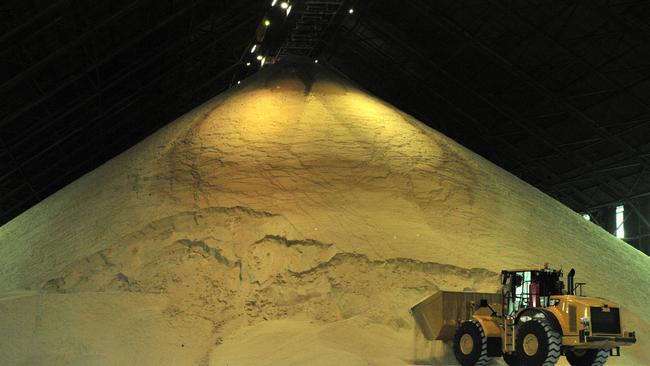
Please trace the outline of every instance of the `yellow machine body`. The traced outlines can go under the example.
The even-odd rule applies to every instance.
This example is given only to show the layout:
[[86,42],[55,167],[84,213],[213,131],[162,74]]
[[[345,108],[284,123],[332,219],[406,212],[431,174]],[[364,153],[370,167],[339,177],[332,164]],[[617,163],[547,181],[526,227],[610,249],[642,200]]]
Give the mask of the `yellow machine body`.
[[[634,332],[621,330],[622,319],[619,305],[603,299],[569,295],[551,296],[552,305],[542,308],[521,308],[513,316],[505,317],[495,312],[495,309],[504,309],[502,294],[439,291],[425,298],[410,309],[418,327],[426,338],[430,340],[452,341],[455,329],[465,320],[473,319],[479,322],[486,336],[493,339],[500,339],[502,353],[511,353],[515,351],[516,325],[518,321],[526,321],[525,317],[545,317],[544,312],[555,318],[562,336],[562,345],[569,349],[610,349],[633,344],[636,340]],[[604,327],[594,323],[595,316],[606,320],[617,318],[618,326],[610,324]],[[487,300],[488,306],[479,306],[481,300]]]

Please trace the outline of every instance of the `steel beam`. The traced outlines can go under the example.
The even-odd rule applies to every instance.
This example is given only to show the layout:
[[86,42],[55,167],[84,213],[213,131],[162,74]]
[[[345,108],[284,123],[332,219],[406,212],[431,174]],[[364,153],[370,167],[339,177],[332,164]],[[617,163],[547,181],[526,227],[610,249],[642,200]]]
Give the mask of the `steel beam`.
[[[567,109],[575,118],[590,126],[602,137],[615,143],[630,154],[638,155],[638,152],[620,139],[612,136],[599,125],[599,123],[579,110],[571,104],[561,100],[552,92],[524,72],[519,69],[495,51],[451,20],[442,14],[435,14],[439,16],[432,16],[431,19],[444,29],[461,34],[480,50],[495,60],[500,65],[509,72],[535,89],[542,95]],[[571,156],[553,144],[552,141],[544,136],[544,131],[537,131],[536,127],[521,126],[526,130],[532,132],[532,135],[559,153],[565,158],[570,160],[580,159],[579,163],[588,166],[593,165],[590,161],[580,156]],[[648,164],[643,160],[640,161],[645,165]]]
[[[427,60],[427,63],[447,77],[459,84],[462,87],[479,98],[485,100],[485,98],[474,90],[466,86],[460,81],[444,70],[436,63],[420,54],[418,50],[414,49],[396,37],[396,32],[386,30],[387,26],[386,24],[381,27],[375,26],[372,30],[381,35],[381,39],[391,39],[409,52]],[[437,92],[430,89],[429,90],[446,103],[451,105],[453,109],[460,113],[466,118],[473,122],[474,126],[483,126],[480,122],[463,111],[447,98],[445,98]],[[591,202],[591,198],[585,195],[580,192],[576,191],[576,195],[581,196],[587,205]],[[542,166],[546,173],[555,176],[554,170]],[[514,155],[525,156],[528,154],[526,154],[517,148]],[[502,140],[503,143],[512,148],[515,148],[506,141]],[[420,80],[422,76],[414,76],[412,80]],[[489,133],[479,134],[486,138],[490,137]],[[509,119],[515,119],[511,115]],[[489,105],[493,104],[486,100]],[[372,23],[366,22],[367,25]]]
[[[100,118],[96,118],[75,128],[58,140],[52,143],[38,153],[32,156],[28,159],[19,163],[19,168],[27,164],[53,149],[64,141],[98,120]],[[221,40],[227,37],[232,33],[236,31],[246,23],[246,21],[241,23],[227,32],[214,39],[198,51],[202,52],[209,47],[212,46]],[[160,80],[171,71],[179,68],[183,64],[177,64],[173,68],[151,80],[147,85],[151,85]],[[143,87],[133,93],[125,95],[120,101],[131,100],[136,96],[143,91],[146,87]],[[155,61],[164,54],[159,53],[157,56],[140,65],[138,68],[142,68]],[[9,175],[13,173],[18,168],[14,168],[0,176],[0,182],[4,180]],[[130,72],[115,81],[109,85],[115,85],[116,83],[129,77]],[[173,44],[173,48],[184,43],[184,39],[182,39]],[[95,96],[91,96],[85,101],[92,100]],[[253,20],[257,16],[246,19],[248,21]],[[63,115],[65,116],[72,112],[71,110]],[[80,107],[79,103],[75,108],[75,110]],[[110,112],[112,108],[107,111]]]
[[144,0],[134,0],[123,8],[97,24],[72,41],[65,45],[55,51],[19,73],[10,79],[0,84],[0,91],[4,91],[12,87],[21,82],[26,78],[32,77],[32,75],[43,68],[51,61],[59,57],[89,38],[93,36],[95,32],[111,24],[133,9],[140,5]]
[[8,40],[8,39],[21,32],[38,21],[42,18],[49,15],[61,5],[65,1],[61,0],[51,3],[47,8],[42,11],[35,14],[29,19],[24,22],[20,25],[12,29],[1,36],[0,37],[0,44]]

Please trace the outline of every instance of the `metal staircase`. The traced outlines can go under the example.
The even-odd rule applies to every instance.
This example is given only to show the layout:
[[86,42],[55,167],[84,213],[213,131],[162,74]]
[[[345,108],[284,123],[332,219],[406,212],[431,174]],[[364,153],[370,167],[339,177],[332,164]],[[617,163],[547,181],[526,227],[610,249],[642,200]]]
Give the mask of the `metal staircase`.
[[296,12],[296,20],[291,29],[285,41],[279,49],[277,55],[278,60],[287,55],[314,57],[318,55],[318,50],[325,38],[328,31],[333,28],[343,14],[348,12],[344,5],[349,1],[343,0],[305,0],[294,4],[292,11]]

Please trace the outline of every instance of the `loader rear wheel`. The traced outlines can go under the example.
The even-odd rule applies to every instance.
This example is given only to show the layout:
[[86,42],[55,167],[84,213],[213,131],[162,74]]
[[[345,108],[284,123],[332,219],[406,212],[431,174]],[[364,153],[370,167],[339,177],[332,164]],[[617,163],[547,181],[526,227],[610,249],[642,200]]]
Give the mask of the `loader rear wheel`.
[[534,318],[526,322],[522,323],[518,326],[515,347],[518,358],[523,365],[530,366],[554,366],[558,361],[560,356],[561,338],[559,333],[545,320]]
[[463,322],[457,330],[454,337],[453,348],[456,359],[463,366],[480,366],[487,365],[489,358],[487,354],[487,338],[479,322],[474,320]]
[[511,354],[504,353],[503,356],[504,361],[505,361],[508,366],[521,366],[523,365],[517,356],[516,353],[509,353]]
[[583,350],[566,350],[566,357],[571,366],[601,366],[605,364],[608,358],[609,354],[609,350],[603,349],[587,349]]

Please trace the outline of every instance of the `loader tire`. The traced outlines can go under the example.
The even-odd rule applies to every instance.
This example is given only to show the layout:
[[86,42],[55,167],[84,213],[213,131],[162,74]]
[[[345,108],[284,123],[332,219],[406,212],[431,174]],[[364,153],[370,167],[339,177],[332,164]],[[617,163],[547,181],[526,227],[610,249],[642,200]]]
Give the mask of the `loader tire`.
[[505,362],[508,366],[521,366],[523,365],[517,356],[516,353],[509,353],[511,354],[503,353],[503,358]]
[[482,366],[487,365],[490,359],[487,354],[487,338],[479,322],[473,320],[463,322],[457,329],[454,337],[453,348],[455,357],[461,366]]
[[585,350],[567,350],[565,354],[568,361],[572,366],[603,366],[607,361],[609,354],[609,350],[603,349],[589,349]]
[[534,318],[526,322],[520,324],[517,329],[517,335],[515,343],[515,347],[518,358],[523,365],[530,366],[553,366],[558,362],[561,352],[561,337],[557,330],[553,329],[548,321],[541,319]]

